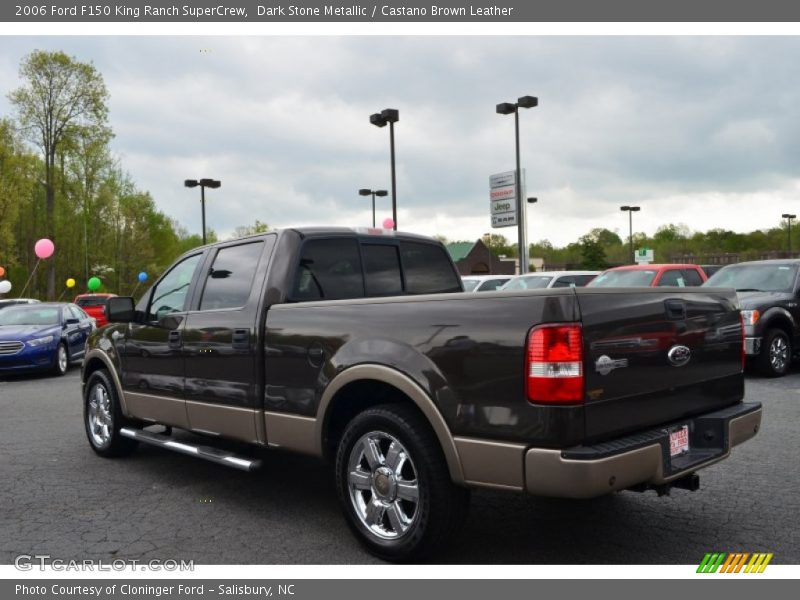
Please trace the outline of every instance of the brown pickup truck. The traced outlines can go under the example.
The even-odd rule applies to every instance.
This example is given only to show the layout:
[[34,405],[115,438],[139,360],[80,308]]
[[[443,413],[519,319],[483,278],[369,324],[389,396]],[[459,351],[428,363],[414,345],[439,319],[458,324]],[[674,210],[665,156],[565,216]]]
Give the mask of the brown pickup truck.
[[[248,471],[259,466],[257,457],[222,451],[213,440],[226,437],[260,447],[305,453],[331,460],[345,517],[360,540],[375,554],[391,560],[416,560],[436,550],[452,536],[466,514],[470,488],[480,487],[555,497],[586,498],[628,489],[667,492],[672,488],[698,489],[698,470],[728,457],[732,448],[757,434],[761,417],[761,404],[744,401],[742,324],[734,291],[708,288],[595,289],[577,288],[463,294],[458,274],[442,245],[426,237],[369,230],[313,228],[284,230],[198,248],[177,259],[135,306],[131,297],[108,300],[109,325],[92,334],[82,373],[86,434],[96,453],[107,457],[130,453],[140,441]],[[173,427],[201,435],[172,436]]]

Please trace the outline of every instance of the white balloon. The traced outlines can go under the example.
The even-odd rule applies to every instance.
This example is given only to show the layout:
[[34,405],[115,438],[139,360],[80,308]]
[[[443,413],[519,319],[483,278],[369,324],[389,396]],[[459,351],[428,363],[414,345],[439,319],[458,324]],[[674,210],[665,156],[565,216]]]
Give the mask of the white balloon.
[[9,292],[12,288],[12,285],[10,281],[4,280],[6,281],[0,281],[0,294],[4,294]]

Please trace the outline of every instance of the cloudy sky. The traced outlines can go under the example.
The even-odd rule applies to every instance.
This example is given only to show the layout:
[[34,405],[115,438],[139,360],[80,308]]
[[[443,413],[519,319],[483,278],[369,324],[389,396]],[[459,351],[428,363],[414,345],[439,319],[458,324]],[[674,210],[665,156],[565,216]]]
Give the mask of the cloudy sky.
[[[370,201],[357,195],[359,187],[390,188],[389,131],[369,125],[369,114],[391,106],[401,111],[396,131],[399,229],[457,239],[475,239],[489,230],[488,176],[514,167],[513,117],[495,115],[495,104],[525,95],[538,95],[540,107],[521,112],[522,166],[527,169],[528,194],[540,197],[530,212],[530,239],[566,244],[596,226],[627,234],[627,216],[619,211],[620,204],[640,204],[633,229],[652,234],[664,222],[684,223],[694,230],[722,227],[740,231],[776,226],[783,211],[800,211],[800,39],[793,37],[401,37],[381,36],[319,37],[0,37],[0,116],[12,112],[5,94],[19,84],[17,69],[22,56],[34,49],[58,49],[96,66],[108,85],[115,151],[140,188],[151,192],[160,208],[193,231],[200,232],[199,191],[182,188],[183,178],[221,178],[222,188],[207,193],[208,224],[224,235],[257,219],[275,226],[314,224],[370,225]],[[390,199],[378,199],[378,222],[391,215]],[[493,230],[514,239],[514,228]]]

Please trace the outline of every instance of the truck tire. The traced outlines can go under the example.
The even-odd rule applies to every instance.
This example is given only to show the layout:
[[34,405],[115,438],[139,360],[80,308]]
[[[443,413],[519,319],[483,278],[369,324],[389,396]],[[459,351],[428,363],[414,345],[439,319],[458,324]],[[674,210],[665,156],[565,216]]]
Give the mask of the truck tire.
[[118,393],[107,370],[99,369],[91,374],[84,388],[84,420],[86,433],[91,447],[99,455],[105,457],[114,457],[126,455],[135,450],[138,444],[135,440],[120,436],[119,430],[130,423],[122,414],[120,407]]
[[464,521],[469,503],[469,491],[452,483],[445,459],[436,437],[427,422],[412,407],[391,404],[373,407],[356,415],[346,428],[338,446],[335,465],[337,490],[348,523],[359,539],[373,554],[390,561],[412,561],[434,553],[445,545]]
[[780,377],[786,374],[791,364],[792,358],[792,348],[789,336],[781,329],[773,328],[766,331],[764,338],[762,347],[757,359],[757,366],[760,373],[765,376],[770,377]]

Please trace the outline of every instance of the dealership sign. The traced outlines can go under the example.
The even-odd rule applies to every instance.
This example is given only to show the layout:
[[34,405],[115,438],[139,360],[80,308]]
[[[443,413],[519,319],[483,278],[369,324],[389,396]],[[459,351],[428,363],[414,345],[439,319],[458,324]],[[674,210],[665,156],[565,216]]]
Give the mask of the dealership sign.
[[[491,226],[496,228],[500,227],[517,226],[517,213],[516,209],[517,195],[515,177],[515,171],[509,171],[496,174],[490,176],[490,204]],[[524,169],[522,175],[522,180],[524,185]]]
[[634,258],[637,264],[649,264],[654,262],[654,251],[651,249],[645,248],[641,248],[636,250]]

